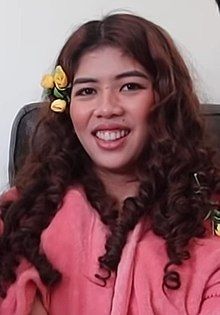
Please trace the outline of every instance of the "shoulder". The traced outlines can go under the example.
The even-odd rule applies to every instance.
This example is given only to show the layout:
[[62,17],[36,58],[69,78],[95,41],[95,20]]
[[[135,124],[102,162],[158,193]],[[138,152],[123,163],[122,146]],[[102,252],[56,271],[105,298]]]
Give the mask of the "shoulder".
[[68,188],[68,189],[64,197],[61,205],[56,214],[47,228],[47,232],[57,230],[58,228],[66,230],[67,228],[72,229],[78,229],[82,230],[93,220],[98,216],[97,211],[93,209],[87,198],[83,189],[81,186],[76,186]]
[[220,236],[210,235],[199,241],[197,241],[195,256],[191,258],[196,262],[193,269],[194,273],[193,277],[195,282],[194,287],[199,291],[202,287],[202,293],[201,310],[200,315],[205,314],[203,315],[212,314],[219,314],[220,302]]
[[[89,256],[92,260],[92,256],[98,251],[97,257],[101,256],[99,251],[101,248],[101,254],[104,247],[103,243],[106,238],[107,229],[101,221],[96,210],[90,205],[82,188],[80,187],[73,187],[68,190],[63,200],[62,205],[48,226],[43,232],[41,236],[41,248],[46,254],[48,258],[58,270],[62,271],[62,274],[67,274],[72,267],[72,262],[74,262],[75,266],[78,266],[78,257],[80,257],[80,261],[86,264]],[[62,253],[62,255],[58,255],[58,253]],[[91,248],[93,254],[91,255]]]
[[17,188],[15,187],[13,187],[4,192],[0,195],[0,236],[3,232],[3,228],[2,213],[4,207],[8,204],[12,203],[18,199],[20,194]]
[[195,268],[199,271],[200,270],[202,275],[212,274],[216,269],[220,270],[220,237],[213,235],[209,232],[208,232],[206,236],[204,238],[198,239],[198,238],[191,241],[190,248],[189,247],[191,259],[190,257],[190,259]]
[[13,187],[4,192],[0,195],[0,207],[3,204],[10,202],[16,201],[19,198],[20,194],[17,188],[15,187]]

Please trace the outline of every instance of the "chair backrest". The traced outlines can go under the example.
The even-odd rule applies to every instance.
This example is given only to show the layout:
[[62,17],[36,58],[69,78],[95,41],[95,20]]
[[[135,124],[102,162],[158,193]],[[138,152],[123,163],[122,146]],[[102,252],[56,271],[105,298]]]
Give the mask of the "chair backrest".
[[10,140],[9,157],[8,172],[9,178],[9,182],[10,186],[13,186],[16,173],[20,169],[23,164],[26,157],[30,150],[30,139],[36,126],[38,119],[39,110],[43,103],[32,103],[24,106],[20,109],[15,118],[12,126]]
[[[20,169],[24,162],[25,158],[30,150],[30,139],[37,124],[39,111],[43,103],[34,103],[23,106],[20,110],[14,120],[13,126],[12,126],[10,142],[9,163],[8,171],[9,173],[9,182],[11,186],[14,184],[14,179],[17,172]],[[207,133],[212,133],[213,144],[220,152],[220,105],[209,104],[205,104],[200,107],[205,117],[206,123]]]
[[220,152],[220,104],[205,104],[203,105],[202,106],[202,111],[204,115],[205,119],[207,132],[211,137],[210,137],[213,143],[213,146],[219,150]]

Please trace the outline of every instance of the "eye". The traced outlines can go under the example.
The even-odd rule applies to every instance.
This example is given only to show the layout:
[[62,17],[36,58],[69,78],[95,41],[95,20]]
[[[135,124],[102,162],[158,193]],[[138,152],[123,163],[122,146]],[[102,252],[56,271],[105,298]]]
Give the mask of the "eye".
[[141,84],[133,82],[129,82],[131,83],[124,84],[121,88],[120,91],[135,91],[140,89],[144,89],[144,88]]
[[95,94],[96,92],[94,88],[92,88],[86,87],[88,88],[83,88],[77,91],[76,91],[75,95],[78,96],[89,96]]

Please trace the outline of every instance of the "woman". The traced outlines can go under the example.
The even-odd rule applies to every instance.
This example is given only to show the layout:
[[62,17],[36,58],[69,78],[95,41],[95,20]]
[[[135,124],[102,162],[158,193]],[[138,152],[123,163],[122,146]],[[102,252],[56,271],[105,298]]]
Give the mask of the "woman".
[[210,232],[210,219],[217,207],[216,197],[218,192],[219,173],[212,161],[212,153],[205,144],[203,123],[199,111],[199,103],[187,68],[169,35],[158,26],[142,18],[127,14],[116,14],[107,17],[100,21],[89,21],[73,33],[64,46],[58,58],[55,71],[44,77],[42,82],[50,102],[44,106],[44,112],[33,139],[32,151],[16,180],[16,188],[6,193],[1,202],[3,226],[0,247],[0,292],[2,297],[0,314],[72,314],[120,315],[171,314],[217,314],[220,307],[220,240]]

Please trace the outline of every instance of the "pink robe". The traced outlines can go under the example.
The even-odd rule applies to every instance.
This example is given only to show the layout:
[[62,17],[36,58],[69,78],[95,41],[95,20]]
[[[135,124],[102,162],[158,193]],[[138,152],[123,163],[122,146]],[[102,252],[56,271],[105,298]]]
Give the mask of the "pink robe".
[[168,290],[166,296],[162,290],[163,269],[168,260],[165,248],[164,240],[156,236],[144,221],[139,222],[135,228],[130,234],[118,267],[117,275],[113,274],[105,287],[100,286],[100,282],[94,275],[103,271],[99,269],[97,258],[104,253],[104,246],[108,229],[100,220],[97,213],[88,202],[82,190],[74,188],[68,191],[62,207],[58,212],[46,230],[42,233],[41,244],[42,248],[51,262],[62,274],[62,281],[50,291],[43,285],[35,268],[26,262],[22,263],[17,272],[17,281],[11,285],[6,298],[0,301],[0,315],[29,315],[37,287],[42,294],[44,305],[50,315],[197,315],[220,315],[220,238],[212,236],[193,241],[190,247],[192,257],[177,268],[180,274],[182,283],[181,288],[175,291]]

